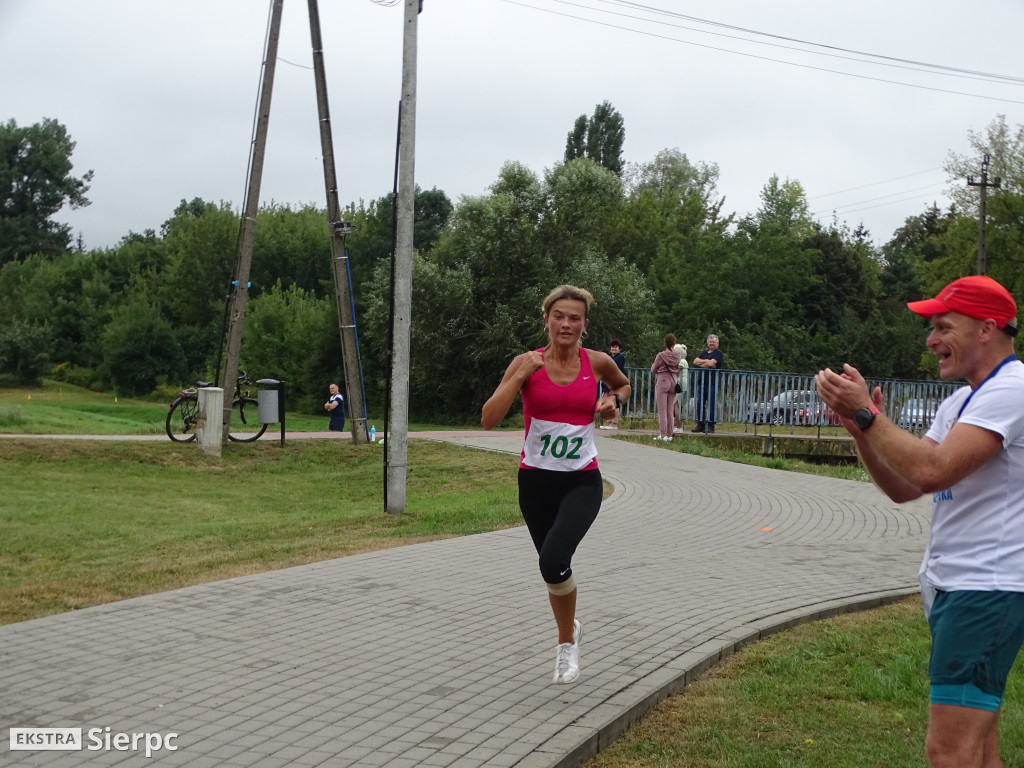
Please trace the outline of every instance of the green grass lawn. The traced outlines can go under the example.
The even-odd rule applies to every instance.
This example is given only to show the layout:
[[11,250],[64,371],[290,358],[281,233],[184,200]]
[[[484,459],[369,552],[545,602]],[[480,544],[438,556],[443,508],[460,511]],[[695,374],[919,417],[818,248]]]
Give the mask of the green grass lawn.
[[219,459],[208,458],[195,445],[164,442],[59,441],[0,439],[0,477],[4,478],[0,512],[0,624],[242,574],[273,569],[407,543],[493,530],[521,524],[516,497],[514,457],[428,441],[410,441],[405,514],[395,516],[383,512],[382,457],[380,446],[354,445],[349,441],[296,441],[282,446],[275,442],[233,446]]
[[163,433],[169,403],[159,403],[119,398],[113,395],[94,392],[70,385],[53,383],[41,388],[25,389],[0,389],[0,432],[20,434],[93,434],[102,435]]
[[[42,387],[0,389],[0,433],[21,434],[91,434],[95,435],[164,434],[167,415],[172,398],[161,400],[130,399],[92,391],[68,384],[47,381]],[[287,412],[284,432],[328,432],[327,415]],[[417,431],[452,428],[431,424],[410,424],[409,431]],[[383,418],[372,413],[369,421],[382,431]],[[278,425],[270,425],[268,433],[278,432]]]

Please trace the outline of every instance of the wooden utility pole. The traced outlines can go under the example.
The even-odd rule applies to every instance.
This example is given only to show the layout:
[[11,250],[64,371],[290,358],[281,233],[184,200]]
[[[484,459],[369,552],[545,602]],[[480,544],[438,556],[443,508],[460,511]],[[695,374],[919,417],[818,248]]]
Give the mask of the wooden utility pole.
[[414,167],[416,96],[417,28],[419,0],[405,0],[401,111],[397,230],[394,279],[391,396],[392,411],[385,448],[388,453],[387,470],[387,513],[400,514],[405,509],[408,445],[410,345],[413,236],[415,181]]
[[978,275],[985,275],[987,271],[987,265],[986,206],[987,188],[1001,188],[1001,177],[996,177],[993,182],[988,182],[988,170],[990,159],[990,155],[986,153],[983,157],[981,177],[979,182],[975,182],[974,176],[968,176],[968,186],[980,186],[979,221],[978,250],[976,271]]
[[345,242],[352,225],[341,220],[323,54],[323,49],[317,0],[308,0],[310,27],[325,182],[328,220],[331,238],[332,265],[343,363],[345,371],[345,394],[352,438],[356,444],[368,442],[360,360],[354,310],[350,288],[350,270]]
[[283,4],[283,0],[273,0],[263,65],[263,73],[255,134],[251,148],[248,186],[238,242],[235,271],[230,288],[231,299],[228,336],[223,386],[225,392],[222,442],[226,444],[228,437],[248,293],[254,234],[258,209],[274,75],[276,64]]

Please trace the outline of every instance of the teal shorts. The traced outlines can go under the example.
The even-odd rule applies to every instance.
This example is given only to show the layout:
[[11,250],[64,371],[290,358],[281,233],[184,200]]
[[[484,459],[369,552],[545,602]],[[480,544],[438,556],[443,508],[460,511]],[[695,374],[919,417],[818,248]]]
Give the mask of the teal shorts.
[[1024,641],[1024,593],[972,591],[938,591],[929,618],[932,637],[932,646],[929,667],[932,703],[954,705],[996,711],[1001,705],[1009,672]]

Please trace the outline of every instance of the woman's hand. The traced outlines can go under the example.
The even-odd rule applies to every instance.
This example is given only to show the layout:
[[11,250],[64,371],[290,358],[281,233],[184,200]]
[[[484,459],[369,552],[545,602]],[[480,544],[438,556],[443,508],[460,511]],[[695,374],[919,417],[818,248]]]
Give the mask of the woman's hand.
[[535,350],[531,350],[516,357],[507,368],[501,381],[493,394],[483,406],[481,417],[481,423],[484,429],[491,429],[498,425],[507,413],[516,397],[531,375],[542,367],[544,363],[542,355]]
[[615,396],[611,394],[606,394],[599,399],[597,405],[597,412],[606,420],[611,419],[615,414],[617,408]]
[[530,350],[524,354],[517,372],[521,375],[523,384],[538,370],[544,366],[544,361],[542,355],[535,350]]

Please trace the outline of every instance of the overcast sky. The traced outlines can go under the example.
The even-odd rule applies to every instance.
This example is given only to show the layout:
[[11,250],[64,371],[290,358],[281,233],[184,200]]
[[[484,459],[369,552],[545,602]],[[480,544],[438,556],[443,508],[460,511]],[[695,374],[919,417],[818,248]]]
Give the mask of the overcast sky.
[[[1024,80],[993,82],[989,75],[1024,77],[1019,36],[1024,27],[1024,4],[1018,0],[863,0],[852,4],[816,0],[643,0],[425,0],[419,26],[416,180],[422,188],[442,188],[452,200],[486,193],[506,160],[520,161],[538,173],[560,162],[573,120],[606,99],[625,117],[625,161],[646,163],[661,149],[677,148],[695,162],[718,163],[726,211],[742,215],[757,210],[761,188],[772,174],[802,182],[816,218],[866,224],[877,245],[933,201],[943,206],[948,185],[942,166],[949,152],[968,153],[968,130],[982,131],[1000,113],[1013,127],[1024,123]],[[130,231],[158,230],[181,199],[200,198],[241,208],[270,2],[262,0],[0,0],[0,120],[28,125],[47,117],[63,122],[76,144],[74,175],[93,169],[89,208],[59,214],[91,248],[113,246]],[[341,202],[375,199],[392,189],[401,70],[403,3],[391,6],[371,0],[320,0],[320,10]],[[261,200],[294,205],[325,202],[306,1],[285,0]],[[889,57],[887,66],[850,60],[866,58],[850,51]],[[932,65],[976,72],[966,78]]]

